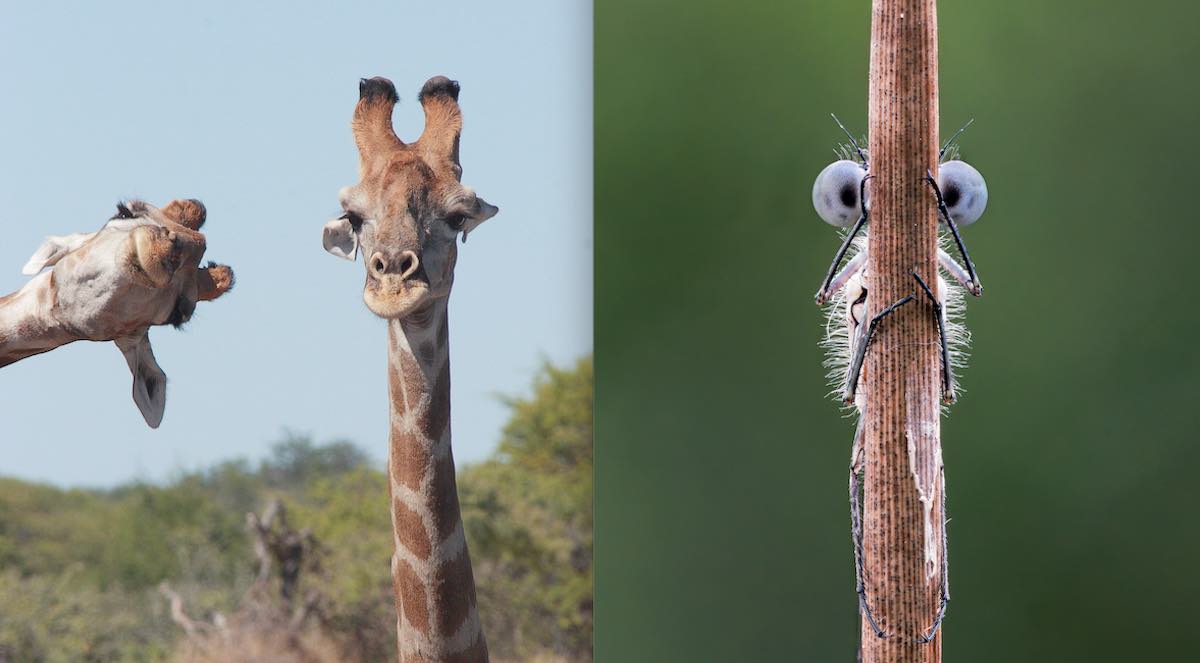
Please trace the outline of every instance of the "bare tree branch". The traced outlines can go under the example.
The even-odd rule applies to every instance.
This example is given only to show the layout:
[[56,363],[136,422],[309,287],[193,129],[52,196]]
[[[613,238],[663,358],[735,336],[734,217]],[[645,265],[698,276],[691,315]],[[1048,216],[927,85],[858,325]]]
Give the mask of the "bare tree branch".
[[184,610],[182,597],[175,591],[171,587],[167,581],[162,581],[159,586],[159,591],[169,600],[171,617],[174,622],[184,629],[189,638],[194,638],[208,633],[210,629],[209,625],[202,622],[198,622],[190,618]]
[[302,570],[306,563],[315,568],[319,546],[310,529],[295,530],[289,527],[286,516],[286,508],[279,499],[270,502],[260,517],[252,512],[246,515],[247,527],[255,537],[254,547],[259,563],[259,573],[252,591],[260,591],[269,580],[273,569],[278,568],[281,596],[289,606],[294,599]]

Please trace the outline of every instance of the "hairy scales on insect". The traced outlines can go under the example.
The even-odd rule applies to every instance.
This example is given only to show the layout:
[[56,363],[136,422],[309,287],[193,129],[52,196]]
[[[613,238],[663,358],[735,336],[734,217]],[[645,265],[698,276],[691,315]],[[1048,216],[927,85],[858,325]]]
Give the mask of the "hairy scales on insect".
[[[914,292],[872,314],[867,309],[867,296],[870,280],[868,269],[870,196],[868,186],[872,177],[867,153],[836,117],[833,117],[851,142],[840,151],[841,158],[823,169],[814,183],[812,204],[823,221],[839,228],[848,229],[814,300],[827,308],[825,345],[830,378],[845,404],[855,406],[860,418],[854,437],[849,483],[856,587],[860,609],[877,636],[886,637],[868,605],[863,576],[862,520],[860,486],[865,458],[861,422],[867,399],[857,388],[863,371],[864,360],[875,330],[893,311],[919,298],[928,301],[938,326],[941,347],[943,403],[954,403],[957,390],[953,369],[962,367],[970,335],[961,321],[964,291],[979,297],[983,287],[957,228],[975,223],[986,209],[988,195],[984,178],[974,167],[958,159],[953,141],[972,123],[968,122],[943,145],[939,153],[939,171],[936,179],[929,170],[923,176],[937,202],[941,231],[937,259],[939,267],[951,277],[948,282],[940,273],[932,275],[932,284],[914,270]],[[918,641],[929,642],[940,626],[949,597],[946,564],[942,565],[941,604],[932,627]],[[960,265],[947,250],[953,244],[964,262]],[[943,560],[946,543],[943,537]]]

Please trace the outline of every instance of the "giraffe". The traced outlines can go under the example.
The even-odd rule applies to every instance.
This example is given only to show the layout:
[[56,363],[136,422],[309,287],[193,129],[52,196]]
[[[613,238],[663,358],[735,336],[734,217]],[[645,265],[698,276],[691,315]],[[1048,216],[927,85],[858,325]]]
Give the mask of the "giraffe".
[[48,237],[23,268],[23,273],[35,277],[14,293],[0,297],[0,368],[78,340],[113,341],[124,355],[133,377],[133,398],[148,426],[158,428],[165,410],[166,376],[155,360],[148,335],[150,326],[170,324],[178,328],[192,317],[196,302],[216,299],[233,287],[233,271],[227,266],[210,263],[205,267],[198,266],[207,245],[200,229],[206,218],[205,206],[197,200],[175,200],[161,209],[140,200],[118,203],[116,214],[97,232]]
[[359,151],[359,183],[342,189],[339,198],[344,214],[324,226],[323,243],[329,253],[353,261],[361,251],[367,269],[363,297],[368,309],[387,321],[390,416],[388,470],[394,550],[391,563],[397,618],[399,656],[403,662],[481,662],[489,657],[476,606],[476,592],[457,495],[450,431],[450,384],[447,307],[457,255],[456,237],[466,235],[499,211],[460,183],[459,140],[462,125],[458,83],[438,75],[425,83],[418,97],[425,114],[425,128],[417,141],[408,145],[399,139],[392,128],[392,112],[398,98],[394,85],[384,78],[361,79],[351,128]]

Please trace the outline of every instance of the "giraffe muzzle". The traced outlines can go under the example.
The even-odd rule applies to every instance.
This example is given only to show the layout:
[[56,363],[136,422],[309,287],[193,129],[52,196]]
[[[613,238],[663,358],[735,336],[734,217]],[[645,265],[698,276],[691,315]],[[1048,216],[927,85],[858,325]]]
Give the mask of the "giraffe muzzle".
[[364,289],[364,301],[372,312],[384,318],[403,318],[420,306],[429,298],[430,285],[418,256],[411,249],[390,254],[376,252],[367,259],[367,280]]

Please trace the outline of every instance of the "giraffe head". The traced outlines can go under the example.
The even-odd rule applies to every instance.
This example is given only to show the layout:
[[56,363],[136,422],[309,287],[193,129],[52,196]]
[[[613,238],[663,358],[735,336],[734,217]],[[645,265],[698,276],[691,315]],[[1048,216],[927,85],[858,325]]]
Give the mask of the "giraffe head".
[[216,299],[234,285],[231,268],[211,263],[203,268],[199,264],[207,246],[204,235],[198,231],[207,217],[203,204],[196,200],[176,200],[161,209],[138,200],[118,204],[115,215],[97,232],[48,237],[22,270],[33,276],[49,265],[54,270],[38,279],[44,279],[52,325],[69,331],[72,340],[114,341],[125,355],[134,377],[133,397],[150,427],[159,425],[165,406],[165,377],[153,356],[147,333],[150,326],[168,324],[178,327],[191,318],[197,301]]
[[342,189],[339,196],[344,214],[324,226],[323,244],[328,252],[351,261],[362,253],[367,271],[363,297],[370,311],[383,318],[402,319],[450,293],[457,254],[456,239],[461,232],[464,242],[468,234],[499,211],[460,183],[459,143],[462,121],[458,100],[459,84],[439,75],[425,83],[418,97],[425,113],[425,127],[418,141],[407,145],[396,136],[392,126],[392,111],[399,98],[391,81],[381,77],[360,80],[359,97],[351,125],[360,156],[359,183]]

